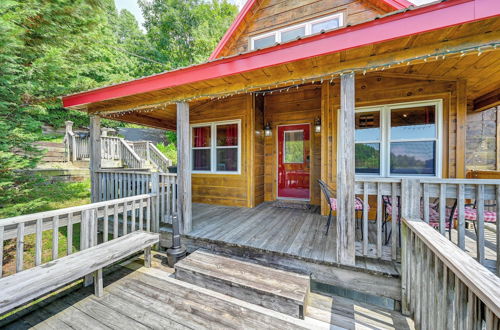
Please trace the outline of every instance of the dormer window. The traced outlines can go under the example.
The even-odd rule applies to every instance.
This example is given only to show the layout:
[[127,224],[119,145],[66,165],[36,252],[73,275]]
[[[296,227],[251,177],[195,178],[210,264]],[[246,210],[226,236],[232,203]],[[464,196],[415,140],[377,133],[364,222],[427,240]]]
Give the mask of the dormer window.
[[250,39],[250,46],[251,50],[260,49],[273,46],[277,43],[283,43],[298,39],[297,38],[335,29],[343,25],[343,14],[341,13],[332,15],[288,27],[256,36]]

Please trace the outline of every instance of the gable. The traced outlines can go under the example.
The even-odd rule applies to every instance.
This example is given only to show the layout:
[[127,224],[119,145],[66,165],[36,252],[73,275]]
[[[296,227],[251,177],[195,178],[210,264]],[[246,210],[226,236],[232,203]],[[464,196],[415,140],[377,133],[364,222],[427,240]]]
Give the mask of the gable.
[[211,59],[219,58],[246,52],[250,50],[250,38],[313,20],[339,13],[343,15],[343,26],[357,24],[394,10],[407,7],[409,3],[405,0],[301,0],[297,1],[279,0],[248,0],[235,21],[212,54]]

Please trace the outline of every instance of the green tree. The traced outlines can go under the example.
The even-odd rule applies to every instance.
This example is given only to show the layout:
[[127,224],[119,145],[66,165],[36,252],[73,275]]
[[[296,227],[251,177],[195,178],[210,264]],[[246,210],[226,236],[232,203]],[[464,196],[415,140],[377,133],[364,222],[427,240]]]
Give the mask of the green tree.
[[237,7],[231,4],[226,0],[139,0],[145,19],[145,27],[147,31],[147,36],[153,50],[146,51],[145,55],[166,64],[168,69],[172,69],[205,61],[213,50],[233,20],[237,12]]

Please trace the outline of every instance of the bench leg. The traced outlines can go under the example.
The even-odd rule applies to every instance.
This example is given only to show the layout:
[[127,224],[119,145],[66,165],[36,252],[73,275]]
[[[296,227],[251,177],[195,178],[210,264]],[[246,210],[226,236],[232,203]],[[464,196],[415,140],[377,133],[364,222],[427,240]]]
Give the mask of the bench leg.
[[100,270],[95,271],[93,277],[94,275],[94,283],[95,295],[98,297],[102,297],[103,293],[103,278],[102,269],[98,269]]
[[152,267],[151,266],[151,247],[148,247],[144,249],[144,266],[148,268]]

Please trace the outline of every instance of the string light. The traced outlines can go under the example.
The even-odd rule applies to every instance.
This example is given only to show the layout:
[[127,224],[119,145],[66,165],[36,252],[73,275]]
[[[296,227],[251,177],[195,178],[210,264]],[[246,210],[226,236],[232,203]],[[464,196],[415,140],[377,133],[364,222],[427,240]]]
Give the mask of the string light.
[[[439,60],[439,58],[445,59],[448,56],[456,54],[461,57],[476,52],[479,57],[487,48],[496,49],[500,42],[495,42],[479,46],[464,48],[457,50],[446,50],[441,52],[409,58],[383,64],[368,66],[336,71],[307,78],[289,79],[291,80],[269,83],[264,85],[245,88],[228,93],[212,94],[201,94],[186,98],[178,99],[162,103],[132,108],[115,112],[104,111],[96,113],[106,117],[117,118],[132,113],[147,113],[164,109],[168,106],[181,102],[188,102],[201,99],[219,100],[239,94],[252,93],[263,95],[288,91],[292,88],[297,88],[306,83],[322,82],[329,79],[331,85],[335,78],[350,73],[360,72],[364,75],[370,71],[383,71],[395,65],[397,66],[406,63],[407,67],[415,62],[427,61],[429,59]],[[269,86],[276,86],[275,90],[269,90]],[[279,85],[287,85],[279,89]]]

